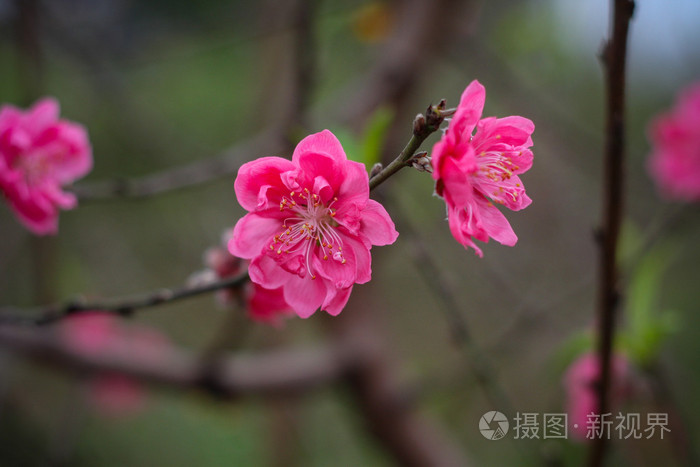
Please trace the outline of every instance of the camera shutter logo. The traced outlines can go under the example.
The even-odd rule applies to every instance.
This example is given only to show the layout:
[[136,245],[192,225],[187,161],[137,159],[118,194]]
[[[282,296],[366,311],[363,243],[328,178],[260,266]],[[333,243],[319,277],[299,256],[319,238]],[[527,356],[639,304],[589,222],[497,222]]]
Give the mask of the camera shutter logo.
[[498,440],[503,438],[507,434],[509,427],[509,423],[507,418],[503,413],[496,411],[489,411],[482,416],[479,422],[479,430],[484,437],[490,440]]

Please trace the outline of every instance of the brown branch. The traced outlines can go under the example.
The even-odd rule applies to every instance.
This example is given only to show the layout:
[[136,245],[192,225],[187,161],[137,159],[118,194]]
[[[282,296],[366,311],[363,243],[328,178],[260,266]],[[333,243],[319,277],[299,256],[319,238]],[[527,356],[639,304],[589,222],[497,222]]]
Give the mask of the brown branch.
[[374,189],[401,169],[410,165],[412,159],[414,155],[423,142],[433,133],[438,130],[445,118],[454,114],[456,109],[446,109],[446,104],[444,99],[436,106],[428,106],[425,116],[418,114],[414,121],[412,137],[397,157],[388,165],[377,173],[373,175],[369,181],[370,190]]
[[416,269],[435,298],[441,303],[444,314],[453,343],[464,350],[470,364],[472,372],[477,383],[482,389],[487,400],[501,411],[508,413],[515,413],[514,407],[508,396],[499,383],[495,372],[489,360],[474,340],[468,324],[462,313],[462,307],[454,291],[454,287],[442,272],[442,268],[428,251],[426,247],[426,243],[418,231],[403,213],[400,205],[393,198],[389,200],[399,214],[397,222],[403,235],[408,237],[411,244],[410,249]]
[[[612,0],[612,28],[611,37],[604,47],[601,59],[605,69],[606,91],[606,131],[603,182],[603,219],[598,240],[600,245],[600,256],[598,294],[597,348],[601,370],[597,388],[598,398],[598,413],[603,414],[608,411],[611,380],[610,362],[619,297],[619,282],[616,257],[623,205],[623,173],[624,151],[625,70],[629,24],[634,10],[634,0]],[[600,436],[592,441],[589,460],[592,467],[597,467],[602,465],[608,443],[606,437]]]
[[367,117],[382,105],[390,104],[395,106],[406,98],[426,74],[422,71],[430,68],[430,60],[434,59],[438,50],[449,41],[454,26],[450,21],[459,16],[455,14],[465,2],[461,0],[435,0],[427,2],[423,0],[408,0],[401,3],[394,33],[389,37],[374,66],[369,72],[353,97],[346,105],[338,108],[344,110],[340,120],[356,125],[363,124]]
[[228,355],[219,357],[216,372],[210,371],[209,365],[203,365],[200,357],[178,349],[171,349],[154,356],[136,355],[116,349],[91,353],[79,352],[69,345],[55,333],[45,329],[32,329],[0,325],[0,347],[44,363],[81,373],[117,372],[143,382],[181,389],[198,389],[211,392],[218,396],[233,397],[248,395],[267,396],[286,396],[292,393],[305,391],[334,381],[351,370],[358,361],[356,355],[363,355],[344,345],[322,346],[310,349],[285,350],[253,355]]
[[416,409],[414,388],[402,382],[398,375],[397,366],[387,345],[387,338],[381,332],[376,320],[377,310],[364,306],[359,306],[348,312],[326,321],[338,342],[352,342],[355,349],[363,354],[361,365],[356,365],[346,377],[346,381],[364,418],[367,429],[372,432],[393,457],[397,465],[412,467],[432,466],[441,467],[470,465],[460,450],[440,428]]
[[[128,315],[139,309],[148,308],[200,295],[222,289],[239,287],[246,283],[249,278],[247,272],[240,275],[198,285],[152,291],[139,296],[124,298],[117,298],[101,301],[87,302],[81,299],[70,301],[59,305],[42,307],[32,311],[26,310],[19,310],[9,307],[0,308],[0,324],[28,324],[43,325],[55,322],[70,315],[98,310],[104,312],[122,315]],[[28,311],[32,316],[27,316]]]

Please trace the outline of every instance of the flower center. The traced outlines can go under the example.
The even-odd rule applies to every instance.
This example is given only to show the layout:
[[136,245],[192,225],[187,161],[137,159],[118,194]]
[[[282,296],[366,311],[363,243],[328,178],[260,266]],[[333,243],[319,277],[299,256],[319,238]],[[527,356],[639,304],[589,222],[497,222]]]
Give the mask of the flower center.
[[[518,194],[516,190],[510,187],[501,183],[509,180],[520,167],[514,163],[513,158],[519,156],[523,153],[519,151],[482,151],[477,157],[477,163],[481,176],[485,177],[495,184],[500,185],[497,191],[491,194],[494,201],[502,203],[501,199],[504,193],[511,197],[512,201],[516,201]],[[516,183],[516,187],[521,186]]]
[[46,160],[41,154],[33,153],[28,153],[30,154],[21,155],[17,157],[12,165],[14,169],[19,170],[22,174],[27,185],[31,186],[41,181],[49,172],[49,165]]
[[283,223],[284,231],[274,236],[269,248],[279,254],[299,253],[303,255],[307,271],[313,280],[316,276],[312,270],[312,256],[316,254],[324,260],[332,259],[342,264],[347,263],[342,252],[343,241],[335,229],[338,225],[334,218],[337,212],[332,207],[337,200],[335,196],[326,207],[318,194],[309,192],[308,187],[299,192],[291,191],[289,195],[282,198],[280,205],[280,211],[290,210],[291,216],[285,219]]

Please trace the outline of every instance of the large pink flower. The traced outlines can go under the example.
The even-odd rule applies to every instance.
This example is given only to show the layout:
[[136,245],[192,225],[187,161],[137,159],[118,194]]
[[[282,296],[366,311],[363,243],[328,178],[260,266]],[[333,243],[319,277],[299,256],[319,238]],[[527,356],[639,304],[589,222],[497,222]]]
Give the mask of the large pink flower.
[[[564,383],[567,399],[568,422],[574,439],[583,440],[590,438],[589,423],[593,414],[599,414],[596,386],[597,382],[600,377],[600,367],[598,355],[593,353],[585,353],[575,360],[568,369],[564,377]],[[611,383],[610,400],[612,410],[621,404],[630,391],[630,385],[631,375],[628,360],[621,354],[613,354],[611,362]]]
[[648,165],[649,171],[662,193],[668,198],[683,201],[700,201],[700,83],[695,83],[680,94],[679,98],[673,110],[655,119],[650,126],[649,137],[653,146]]
[[337,138],[328,129],[301,140],[294,152],[291,161],[277,157],[266,157],[244,164],[239,171],[234,185],[238,201],[249,213],[236,223],[229,248],[232,255],[251,260],[249,272],[252,281],[268,289],[282,287],[285,300],[298,315],[306,319],[320,307],[333,315],[340,313],[349,298],[353,285],[369,282],[371,275],[370,246],[392,244],[398,236],[393,223],[383,206],[369,198],[368,174],[362,164],[348,160]]
[[433,177],[436,181],[436,193],[446,201],[450,230],[457,241],[466,247],[472,247],[479,256],[483,255],[481,249],[474,244],[474,239],[486,242],[491,238],[505,245],[512,246],[518,241],[508,221],[494,205],[499,204],[513,210],[523,209],[531,203],[518,176],[528,170],[532,165],[533,159],[531,135],[535,126],[529,119],[513,116],[499,119],[492,117],[481,119],[485,98],[485,88],[475,79],[465,90],[455,114],[441,140],[435,144],[432,153]]
[[19,219],[30,230],[39,235],[56,233],[58,224],[58,209],[73,209],[76,204],[75,196],[62,190],[62,185],[68,184],[85,175],[92,167],[91,149],[85,129],[78,124],[59,119],[59,105],[55,99],[46,98],[39,101],[26,112],[6,104],[0,108],[0,187]]

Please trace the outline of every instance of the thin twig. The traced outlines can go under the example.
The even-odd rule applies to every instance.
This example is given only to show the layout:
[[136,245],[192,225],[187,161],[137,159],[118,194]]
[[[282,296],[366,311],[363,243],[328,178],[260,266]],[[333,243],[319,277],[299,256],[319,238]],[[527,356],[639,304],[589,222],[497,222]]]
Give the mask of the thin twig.
[[444,100],[436,106],[429,106],[425,116],[419,114],[414,122],[414,128],[412,137],[397,157],[388,165],[370,179],[369,184],[370,190],[374,189],[401,169],[408,166],[409,162],[423,142],[433,133],[438,130],[445,117],[452,115],[456,109],[446,109]]
[[[611,38],[605,45],[601,58],[605,69],[606,87],[606,137],[603,182],[603,222],[598,240],[600,247],[600,256],[598,292],[597,348],[600,366],[600,379],[597,386],[598,406],[598,414],[605,414],[609,407],[609,397],[611,377],[610,365],[612,345],[617,311],[619,301],[617,255],[618,240],[623,210],[623,175],[624,149],[625,71],[628,31],[634,8],[634,0],[613,0],[612,32]],[[599,436],[594,439],[591,446],[589,462],[592,467],[598,467],[602,465],[608,442],[605,436]]]
[[509,413],[515,413],[513,404],[499,383],[492,365],[488,359],[475,342],[452,286],[442,272],[443,268],[439,266],[427,250],[425,241],[411,223],[406,216],[402,215],[400,206],[392,199],[391,203],[399,214],[398,219],[405,220],[399,224],[402,235],[407,236],[411,242],[410,250],[417,270],[434,296],[440,301],[453,343],[457,346],[464,349],[467,355],[474,377],[483,390],[485,397],[499,410]]
[[0,308],[0,323],[7,324],[26,324],[43,325],[52,323],[73,314],[97,311],[122,315],[128,315],[137,310],[156,306],[200,295],[222,289],[239,287],[246,283],[249,278],[247,272],[236,276],[195,286],[186,286],[178,288],[156,290],[136,297],[116,298],[103,301],[87,302],[83,300],[74,300],[59,305],[42,307],[32,311],[15,309],[8,307]]
[[168,169],[152,174],[138,178],[128,179],[116,179],[97,182],[82,183],[74,186],[72,190],[78,197],[81,202],[88,201],[100,201],[118,198],[142,198],[190,187],[230,176],[236,173],[243,162],[250,159],[253,154],[275,155],[281,153],[287,145],[283,133],[273,130],[267,130],[249,140],[237,144],[215,157],[183,166]]

